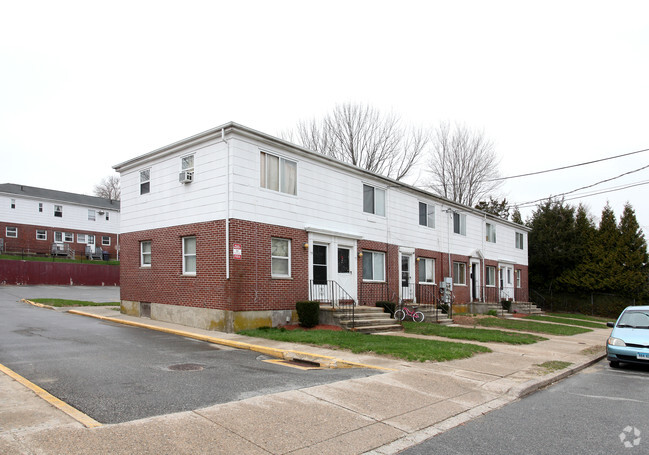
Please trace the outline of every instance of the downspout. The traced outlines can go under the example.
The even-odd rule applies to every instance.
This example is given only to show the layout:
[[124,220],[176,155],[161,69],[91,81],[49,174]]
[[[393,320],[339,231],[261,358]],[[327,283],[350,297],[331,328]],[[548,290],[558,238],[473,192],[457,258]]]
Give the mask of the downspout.
[[230,280],[230,269],[229,248],[230,228],[229,230],[230,216],[230,165],[229,167],[230,159],[230,146],[229,141],[225,140],[225,135],[224,128],[222,128],[221,136],[223,141],[227,144],[226,163],[226,207],[225,230],[225,236],[226,280]]

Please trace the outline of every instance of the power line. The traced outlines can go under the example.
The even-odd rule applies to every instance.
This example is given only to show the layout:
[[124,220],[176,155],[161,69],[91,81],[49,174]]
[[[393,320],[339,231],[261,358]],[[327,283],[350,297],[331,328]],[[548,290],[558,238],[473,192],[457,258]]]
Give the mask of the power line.
[[[569,201],[598,195],[622,190],[638,186],[649,184],[649,180],[632,184],[606,189],[599,191],[581,195],[576,195],[572,197],[564,199],[565,201]],[[545,198],[534,201],[529,202],[516,206],[522,208],[526,208],[534,206],[536,202],[544,201],[552,197],[561,196],[561,194],[554,196],[550,196],[549,198]]]
[[523,177],[535,175],[557,171],[572,168],[596,163],[619,158],[649,151],[649,148],[640,150],[623,154],[600,159],[566,166],[561,167],[557,168],[517,175],[507,177],[503,177],[487,180],[487,182],[500,181],[510,179]]
[[[558,197],[568,195],[584,189],[590,188],[599,184],[608,182],[627,175],[649,168],[649,164],[640,168],[630,171],[621,174],[614,177],[610,178],[585,186],[569,191],[555,195],[553,197]],[[546,200],[548,198],[541,198],[539,199],[525,202],[520,204],[521,207],[536,203],[542,201]]]

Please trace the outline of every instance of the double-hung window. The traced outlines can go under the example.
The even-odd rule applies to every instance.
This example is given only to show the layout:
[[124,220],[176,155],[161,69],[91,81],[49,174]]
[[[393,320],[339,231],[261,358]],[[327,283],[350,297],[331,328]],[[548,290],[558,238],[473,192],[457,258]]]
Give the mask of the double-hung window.
[[486,223],[486,240],[487,242],[496,243],[496,226],[490,223]]
[[419,203],[419,224],[423,226],[434,228],[435,226],[435,207],[432,205],[420,202]]
[[96,220],[96,216],[95,211],[94,209],[88,209],[88,220],[90,221],[94,221]]
[[459,285],[466,285],[466,264],[461,262],[453,262],[453,283]]
[[145,169],[140,171],[140,193],[141,195],[146,194],[150,192],[150,169]]
[[495,287],[496,283],[496,268],[493,266],[486,266],[485,271],[486,274],[485,281],[486,286],[491,287]]
[[364,184],[363,187],[363,210],[364,212],[382,216],[385,216],[385,190],[368,185]]
[[292,195],[296,195],[297,183],[297,163],[293,161],[274,155],[264,152],[260,152],[260,187]]
[[385,253],[381,252],[365,251],[363,253],[363,279],[370,281],[385,281]]
[[105,246],[110,246],[111,244],[111,240],[110,236],[102,236],[102,245]]
[[182,253],[183,257],[182,270],[183,275],[196,275],[196,237],[184,237],[182,240]]
[[54,205],[54,216],[57,217],[62,217],[63,211],[62,205]]
[[39,240],[47,240],[47,231],[45,230],[36,230],[36,239]]
[[18,236],[18,231],[17,227],[11,227],[7,226],[6,229],[6,237],[9,238],[17,238]]
[[515,247],[518,249],[523,249],[524,241],[524,236],[522,233],[516,232],[515,235]]
[[290,277],[291,272],[290,249],[291,242],[289,239],[275,238],[271,238],[271,275],[274,277]]
[[77,234],[77,243],[84,244],[86,244],[87,243],[86,239],[86,235],[84,234]]
[[435,259],[421,258],[419,260],[419,270],[418,274],[419,278],[419,283],[435,283]]
[[520,269],[516,269],[515,271],[516,287],[517,288],[521,288],[521,282],[522,278],[521,275],[521,271]]
[[466,215],[455,212],[453,212],[453,233],[466,236]]
[[39,203],[38,206],[38,210],[41,214],[43,211],[43,203]]
[[74,234],[72,233],[56,231],[54,233],[54,241],[57,243],[61,243],[65,242],[70,243],[74,242]]
[[10,205],[11,209],[15,209],[16,207],[16,203],[15,199],[11,199],[11,203]]
[[141,258],[140,265],[142,267],[151,267],[152,243],[151,241],[141,241],[140,244],[140,260]]

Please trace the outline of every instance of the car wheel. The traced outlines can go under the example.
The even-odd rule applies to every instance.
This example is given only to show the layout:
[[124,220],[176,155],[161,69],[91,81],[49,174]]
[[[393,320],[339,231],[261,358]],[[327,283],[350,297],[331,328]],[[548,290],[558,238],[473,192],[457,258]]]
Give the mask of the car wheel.
[[619,361],[610,361],[609,363],[612,368],[619,368],[620,364]]

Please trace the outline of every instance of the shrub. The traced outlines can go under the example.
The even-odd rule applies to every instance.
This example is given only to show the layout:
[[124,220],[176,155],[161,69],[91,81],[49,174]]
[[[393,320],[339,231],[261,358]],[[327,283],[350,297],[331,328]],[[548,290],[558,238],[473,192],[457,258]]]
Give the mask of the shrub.
[[315,301],[300,301],[296,303],[296,308],[300,325],[306,328],[310,328],[318,325],[319,321],[319,310],[320,306],[319,302]]
[[377,301],[376,303],[376,307],[382,307],[384,311],[384,313],[390,313],[392,316],[396,310],[396,303],[388,301]]
[[487,315],[492,316],[498,316],[497,311],[495,310],[489,310],[487,313]]

